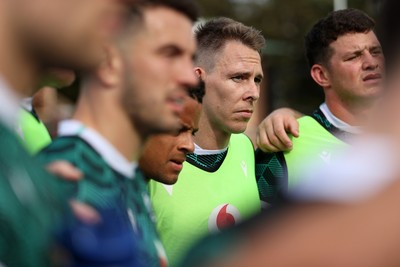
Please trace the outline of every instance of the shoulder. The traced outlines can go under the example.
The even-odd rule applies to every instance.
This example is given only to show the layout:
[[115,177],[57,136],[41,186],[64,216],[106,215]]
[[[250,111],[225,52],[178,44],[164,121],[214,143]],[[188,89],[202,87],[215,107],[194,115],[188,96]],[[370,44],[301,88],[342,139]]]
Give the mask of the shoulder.
[[40,161],[44,163],[48,163],[57,160],[66,160],[72,163],[76,163],[77,165],[84,164],[91,164],[97,165],[97,163],[101,157],[89,144],[82,139],[76,136],[67,136],[65,137],[59,137],[54,140],[51,144],[46,147],[39,153],[37,157]]
[[243,133],[239,133],[241,134],[232,134],[230,138],[230,142],[229,146],[241,146],[244,148],[251,148],[254,152],[254,147],[252,142],[248,136]]

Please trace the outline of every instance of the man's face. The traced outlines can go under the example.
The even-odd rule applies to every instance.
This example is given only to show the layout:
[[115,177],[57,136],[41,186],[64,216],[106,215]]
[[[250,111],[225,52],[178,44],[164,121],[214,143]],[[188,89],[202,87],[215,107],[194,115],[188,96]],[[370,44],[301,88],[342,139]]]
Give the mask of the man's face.
[[183,113],[180,115],[181,127],[178,134],[174,135],[163,134],[150,137],[146,145],[140,161],[139,160],[140,167],[147,177],[165,184],[173,184],[177,181],[179,173],[182,169],[187,153],[191,153],[194,149],[193,136],[197,130],[201,111],[201,104],[189,97],[185,102]]
[[212,127],[227,133],[240,133],[246,130],[247,124],[253,113],[255,101],[259,98],[260,85],[263,77],[260,54],[258,52],[236,41],[228,41],[220,53],[215,56],[215,64],[212,70],[206,71],[202,77],[205,83],[206,89],[206,94],[203,100],[203,113],[211,124]]
[[180,126],[178,115],[182,109],[182,100],[187,94],[187,88],[196,85],[198,81],[193,71],[193,58],[196,47],[194,38],[191,29],[193,24],[187,17],[171,9],[163,7],[157,7],[144,10],[144,24],[134,37],[128,40],[125,45],[129,49],[124,49],[123,56],[125,71],[123,81],[125,92],[122,99],[124,106],[140,134],[145,137],[151,134],[176,131]]
[[26,47],[24,52],[42,64],[47,67],[59,67],[75,69],[88,69],[100,62],[104,53],[103,48],[104,43],[108,41],[117,27],[120,23],[123,7],[119,0],[37,0],[33,1],[29,0],[10,0],[10,18],[19,42]]
[[367,33],[360,33],[348,34],[341,36],[334,42],[330,44],[333,53],[326,69],[332,93],[341,99],[346,100],[374,99],[381,94],[383,87],[384,58],[380,44],[374,33],[371,31]]

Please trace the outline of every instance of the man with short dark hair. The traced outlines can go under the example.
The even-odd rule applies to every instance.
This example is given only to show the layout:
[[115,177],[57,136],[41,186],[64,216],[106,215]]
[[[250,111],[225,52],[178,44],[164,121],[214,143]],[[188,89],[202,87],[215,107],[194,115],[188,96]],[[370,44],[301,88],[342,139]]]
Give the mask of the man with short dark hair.
[[300,134],[299,138],[292,138],[293,147],[291,151],[272,153],[265,153],[260,150],[256,151],[256,172],[261,200],[270,205],[277,201],[279,193],[291,188],[300,182],[303,172],[307,169],[331,163],[342,149],[348,146],[349,139],[362,132],[361,126],[365,124],[382,93],[382,81],[384,69],[384,58],[381,46],[374,32],[375,22],[364,12],[354,9],[347,9],[333,12],[318,21],[307,34],[305,40],[306,54],[311,68],[310,72],[314,81],[324,89],[325,101],[311,116],[304,116],[298,120]]
[[150,192],[157,219],[157,226],[172,266],[178,263],[195,241],[211,232],[215,232],[252,216],[260,211],[260,205],[254,173],[254,149],[250,140],[243,133],[252,115],[255,103],[259,97],[260,86],[263,76],[261,64],[261,50],[265,44],[265,40],[259,31],[228,18],[216,18],[202,24],[194,31],[198,44],[195,72],[205,84],[206,93],[203,100],[203,107],[198,131],[194,138],[195,144],[194,153],[189,154],[176,184],[169,186],[150,181]]

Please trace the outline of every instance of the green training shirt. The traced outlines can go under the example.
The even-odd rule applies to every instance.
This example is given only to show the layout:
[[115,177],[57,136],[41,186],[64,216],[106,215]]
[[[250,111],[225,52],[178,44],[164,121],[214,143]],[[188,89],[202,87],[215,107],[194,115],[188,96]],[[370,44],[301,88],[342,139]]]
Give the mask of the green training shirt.
[[21,111],[20,123],[21,135],[22,142],[23,144],[31,155],[35,155],[37,153],[43,148],[51,143],[51,138],[49,133],[46,127],[43,122],[39,119],[34,110],[30,111],[22,108]]
[[340,151],[348,146],[347,140],[352,134],[340,130],[330,123],[321,110],[317,109],[311,116],[305,116],[297,120],[299,123],[300,137],[296,138],[291,138],[293,143],[293,149],[287,152],[265,153],[258,149],[256,152],[256,175],[259,193],[262,202],[269,204],[274,204],[278,199],[280,193],[290,188],[300,181],[302,173],[311,166],[319,166],[322,164],[329,164]]
[[196,165],[186,162],[176,184],[172,185],[166,185],[153,181],[149,184],[151,198],[157,219],[157,227],[166,250],[171,266],[176,266],[194,243],[211,232],[217,232],[226,227],[231,226],[258,213],[260,209],[260,205],[254,171],[254,150],[251,141],[243,134],[233,134],[230,139],[228,151],[221,165],[212,172],[205,170],[204,166]]
[[88,204],[98,209],[105,209],[110,208],[121,203],[126,206],[136,237],[140,239],[140,253],[135,252],[143,257],[140,260],[142,266],[166,266],[167,263],[164,250],[159,240],[158,235],[155,229],[155,223],[145,180],[142,176],[135,176],[136,164],[130,163],[105,139],[95,131],[86,127],[79,122],[70,120],[62,123],[59,130],[60,136],[54,140],[52,144],[47,147],[39,154],[39,158],[45,162],[49,162],[62,159],[70,162],[83,172],[84,177],[78,182],[72,182],[60,181],[71,197]]

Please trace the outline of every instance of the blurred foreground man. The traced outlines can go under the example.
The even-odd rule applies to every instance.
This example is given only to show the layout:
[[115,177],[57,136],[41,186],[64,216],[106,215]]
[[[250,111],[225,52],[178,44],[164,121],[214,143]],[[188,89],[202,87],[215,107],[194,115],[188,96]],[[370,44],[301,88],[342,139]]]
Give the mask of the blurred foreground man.
[[64,1],[41,0],[37,1],[8,0],[0,2],[0,59],[0,141],[2,149],[0,155],[0,263],[6,266],[49,266],[50,259],[51,236],[58,225],[58,216],[63,210],[64,203],[60,199],[61,193],[54,183],[55,179],[42,170],[37,163],[30,158],[20,144],[14,133],[18,119],[20,97],[31,95],[29,88],[36,88],[45,70],[51,67],[58,67],[74,69],[81,71],[89,69],[101,60],[102,50],[102,43],[110,38],[114,28],[106,26],[120,23],[121,2],[110,0]]
[[[77,229],[73,229],[65,237],[67,245],[73,249],[76,261],[81,264],[89,263],[93,266],[166,266],[168,262],[162,245],[158,238],[145,180],[136,170],[143,143],[152,134],[177,132],[182,127],[179,117],[183,110],[188,88],[195,86],[198,80],[193,71],[193,59],[196,47],[192,31],[192,23],[196,20],[197,12],[192,1],[164,0],[136,1],[131,13],[126,30],[122,32],[114,45],[105,44],[106,58],[97,68],[87,73],[83,78],[83,84],[77,107],[72,119],[61,122],[59,129],[59,137],[48,147],[43,150],[40,156],[46,163],[61,159],[66,160],[82,171],[83,179],[77,183],[60,182],[68,192],[68,197],[92,206],[101,216],[100,220],[91,227],[79,222],[77,228],[89,231],[96,238],[91,244],[84,236],[77,240],[76,235]],[[86,247],[81,246],[84,242],[88,243]]]

